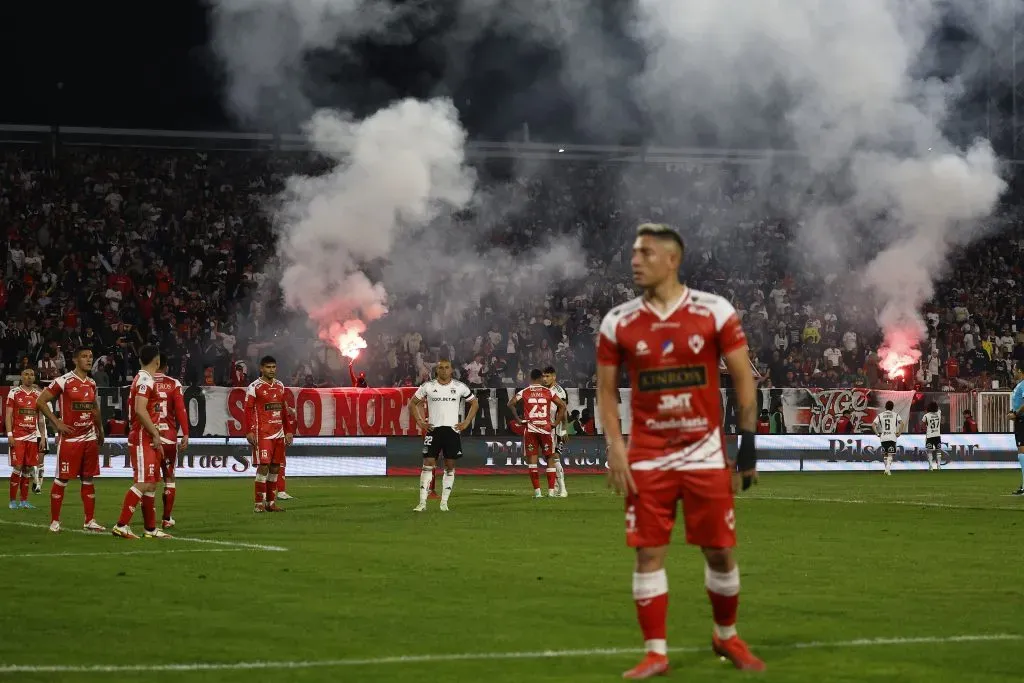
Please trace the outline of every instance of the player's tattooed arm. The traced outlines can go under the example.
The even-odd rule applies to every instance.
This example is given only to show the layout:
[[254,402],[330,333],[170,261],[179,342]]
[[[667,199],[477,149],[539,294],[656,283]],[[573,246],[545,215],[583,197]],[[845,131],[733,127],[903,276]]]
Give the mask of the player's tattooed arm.
[[49,402],[53,400],[53,396],[49,390],[43,390],[37,400],[37,408],[53,425],[57,434],[66,434],[71,431],[52,411],[49,407]]
[[105,439],[105,435],[102,416],[98,401],[94,401],[94,406],[92,412],[93,419],[99,444],[102,445]]
[[519,420],[518,412],[517,407],[519,399],[518,394],[513,394],[507,403],[507,407],[511,413],[514,420]]
[[424,402],[422,398],[414,395],[410,401],[410,407],[413,418],[416,424],[422,429],[426,431],[430,431],[430,423],[423,417],[423,413],[421,406]]
[[757,408],[756,387],[751,369],[747,347],[743,346],[725,355],[725,361],[732,380],[738,404],[737,419],[740,436],[736,465],[741,481],[742,489],[745,490],[757,481],[755,437]]

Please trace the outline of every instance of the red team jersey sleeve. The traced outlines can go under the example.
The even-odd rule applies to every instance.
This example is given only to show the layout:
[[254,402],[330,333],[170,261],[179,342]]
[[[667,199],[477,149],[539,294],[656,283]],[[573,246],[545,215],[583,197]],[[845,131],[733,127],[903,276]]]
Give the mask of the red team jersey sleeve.
[[599,330],[597,349],[597,364],[617,367],[621,364],[622,358],[617,336],[617,329],[621,316],[621,307],[616,307],[607,313],[602,320]]
[[255,433],[255,425],[257,424],[256,407],[257,403],[256,396],[255,382],[249,385],[246,390],[244,404],[243,414],[244,418],[243,429],[244,434]]
[[719,348],[721,355],[725,356],[739,349],[746,347],[748,343],[740,321],[734,307],[724,299],[720,299],[712,309],[715,320]]

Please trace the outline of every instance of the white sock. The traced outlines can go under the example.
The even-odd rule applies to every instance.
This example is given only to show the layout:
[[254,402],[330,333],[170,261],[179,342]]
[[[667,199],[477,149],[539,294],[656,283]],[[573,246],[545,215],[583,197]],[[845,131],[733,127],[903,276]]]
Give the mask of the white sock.
[[565,490],[565,482],[564,471],[562,463],[560,459],[555,460],[556,478],[558,486],[560,490]]
[[890,471],[893,459],[891,455],[886,455],[884,458],[885,468],[885,473]]
[[935,459],[933,455],[929,450],[927,453],[926,451],[926,455],[929,465],[929,470],[934,469],[934,463]]
[[454,485],[455,474],[454,470],[450,471],[450,472],[446,470],[443,475],[442,480],[442,484],[443,488],[441,498],[441,503],[445,505],[448,501]]
[[43,474],[43,468],[40,464],[40,466],[33,467],[32,472],[32,480],[35,485],[41,485],[41,481]]
[[433,473],[433,468],[424,466],[421,471],[419,493],[419,501],[421,505],[426,503],[432,477]]

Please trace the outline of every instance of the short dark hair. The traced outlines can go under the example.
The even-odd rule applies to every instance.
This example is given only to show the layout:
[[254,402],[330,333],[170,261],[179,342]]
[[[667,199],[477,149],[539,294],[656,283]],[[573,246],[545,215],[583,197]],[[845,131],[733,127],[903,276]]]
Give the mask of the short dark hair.
[[668,225],[663,223],[642,223],[637,227],[636,236],[650,236],[659,239],[667,239],[676,243],[679,247],[681,252],[685,254],[685,247],[684,242],[681,236],[675,229]]
[[889,410],[889,411],[893,410],[894,406],[894,402],[890,400],[885,403],[885,410]]
[[74,352],[73,357],[77,357],[76,358],[85,352],[92,352],[92,348],[89,346],[83,345],[77,347]]
[[928,411],[931,412],[935,412],[939,410],[939,407],[937,403],[933,401],[928,404]]
[[557,374],[557,372],[554,366],[549,365],[543,369],[543,373],[546,374]]
[[140,362],[143,366],[151,364],[156,359],[160,356],[160,352],[157,346],[148,344],[141,347],[138,354]]
[[271,364],[276,364],[277,362],[273,356],[269,355],[266,355],[261,358],[259,362],[260,366]]
[[540,380],[543,374],[541,370],[536,368],[531,370],[530,377],[532,381]]

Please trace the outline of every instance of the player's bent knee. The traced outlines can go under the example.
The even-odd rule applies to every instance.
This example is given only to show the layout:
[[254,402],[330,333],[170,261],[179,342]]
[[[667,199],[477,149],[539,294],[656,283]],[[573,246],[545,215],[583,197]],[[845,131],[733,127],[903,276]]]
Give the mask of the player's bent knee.
[[707,564],[713,571],[724,572],[730,571],[732,567],[732,548],[703,547],[702,550]]
[[667,555],[668,545],[660,546],[640,547],[636,548],[636,571],[642,573],[660,570],[664,567],[664,562]]

